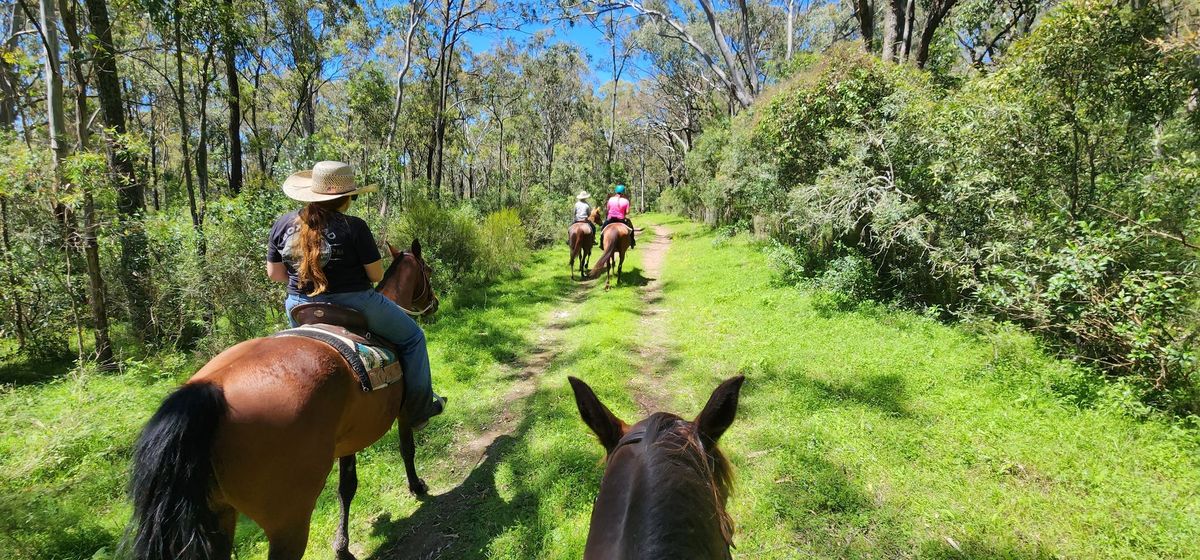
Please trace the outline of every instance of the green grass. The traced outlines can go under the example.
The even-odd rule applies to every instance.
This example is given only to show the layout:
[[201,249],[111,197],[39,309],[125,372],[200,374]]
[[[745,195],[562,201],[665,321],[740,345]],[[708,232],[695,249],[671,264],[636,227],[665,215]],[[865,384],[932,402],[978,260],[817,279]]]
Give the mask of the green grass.
[[[974,334],[919,316],[875,306],[836,312],[806,291],[772,285],[764,257],[743,237],[719,242],[699,226],[662,216],[640,217],[638,224],[665,223],[676,232],[662,275],[667,370],[657,387],[675,412],[694,416],[720,379],[747,374],[738,419],[721,443],[736,467],[737,488],[729,506],[737,525],[735,557],[754,558],[1173,558],[1200,557],[1194,543],[1200,540],[1200,436],[1166,421],[1132,419],[1099,397],[1077,407],[1061,388],[1077,372],[1042,355],[1028,337],[1017,333]],[[579,558],[602,468],[602,450],[579,419],[565,376],[580,376],[626,421],[638,420],[639,345],[650,339],[642,328],[640,248],[626,261],[627,284],[607,292],[568,281],[564,247],[539,252],[520,275],[457,297],[428,328],[436,388],[451,399],[449,411],[418,436],[418,466],[434,496],[422,502],[408,495],[394,433],[359,455],[360,488],[352,510],[351,541],[358,558],[406,558],[436,550],[444,558]],[[84,374],[9,388],[0,394],[0,558],[88,558],[116,541],[129,512],[122,495],[131,440],[164,395],[197,366],[170,356],[110,375]],[[314,515],[308,558],[328,558],[335,521],[334,473]],[[553,357],[528,399],[507,404],[504,397],[520,379],[521,361],[553,344]],[[512,432],[498,437],[480,460],[464,451],[508,406]],[[238,558],[266,558],[266,539],[245,519],[239,527]],[[560,331],[544,332],[541,320],[565,310]]]

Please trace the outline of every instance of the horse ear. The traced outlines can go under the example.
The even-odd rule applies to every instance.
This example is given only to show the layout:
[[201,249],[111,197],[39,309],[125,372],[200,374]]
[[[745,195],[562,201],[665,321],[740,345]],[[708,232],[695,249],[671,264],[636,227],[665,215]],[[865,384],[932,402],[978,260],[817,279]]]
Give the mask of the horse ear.
[[567,377],[573,390],[577,406],[583,420],[596,435],[607,452],[611,452],[624,434],[626,425],[611,412],[606,406],[601,403],[591,388],[584,382],[574,377]]
[[715,389],[706,405],[694,422],[700,434],[706,437],[708,441],[715,444],[732,423],[735,418],[740,390],[746,376],[739,375],[724,382]]
[[398,257],[403,253],[398,250],[393,246],[388,241],[386,244],[390,254],[394,258]]
[[418,239],[414,238],[411,247],[411,251],[418,259],[422,258],[422,252],[421,245]]

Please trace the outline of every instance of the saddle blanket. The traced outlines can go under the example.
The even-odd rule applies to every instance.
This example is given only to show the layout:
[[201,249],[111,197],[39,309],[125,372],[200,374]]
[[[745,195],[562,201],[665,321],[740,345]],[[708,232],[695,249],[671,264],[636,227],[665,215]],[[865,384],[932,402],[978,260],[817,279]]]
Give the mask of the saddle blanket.
[[362,337],[339,326],[322,324],[301,326],[276,333],[272,337],[297,336],[318,340],[331,346],[348,362],[355,373],[364,391],[378,390],[403,379],[403,372],[395,350],[391,347]]

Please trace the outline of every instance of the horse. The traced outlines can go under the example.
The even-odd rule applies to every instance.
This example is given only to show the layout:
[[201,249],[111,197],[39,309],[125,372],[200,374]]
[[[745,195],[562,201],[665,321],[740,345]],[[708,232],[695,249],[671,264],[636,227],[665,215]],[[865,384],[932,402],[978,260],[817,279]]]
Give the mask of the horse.
[[589,277],[597,277],[602,267],[607,266],[607,273],[605,291],[610,288],[614,268],[613,261],[614,254],[619,253],[619,261],[615,266],[618,285],[620,282],[623,264],[626,252],[629,248],[632,238],[632,231],[629,226],[621,222],[614,222],[607,225],[601,233],[604,252],[589,273]]
[[744,376],[737,376],[722,383],[715,389],[701,413],[691,422],[671,413],[657,412],[630,427],[609,411],[585,382],[573,377],[568,377],[582,418],[606,449],[605,470],[594,506],[583,560],[614,560],[636,558],[641,560],[694,559],[729,560],[731,556],[733,525],[725,507],[732,488],[732,471],[729,462],[717,446],[717,441],[733,422]]
[[595,242],[595,238],[592,228],[600,225],[600,208],[595,208],[590,213],[586,222],[574,222],[568,230],[569,236],[571,280],[575,279],[575,262],[578,256],[579,262],[579,273],[582,279],[586,276],[592,248]]
[[[401,415],[405,383],[396,383],[372,392],[363,392],[350,365],[329,344],[295,336],[243,341],[217,355],[164,401],[142,431],[134,449],[130,491],[134,512],[126,545],[138,560],[230,559],[238,512],[257,522],[269,540],[269,560],[301,560],[307,545],[312,512],[335,459],[339,465],[340,519],[333,546],[338,559],[351,559],[347,530],[349,507],[357,488],[355,454],[378,440],[396,423],[410,492],[424,496],[428,488],[415,472],[413,429]],[[392,260],[376,290],[414,315],[436,312],[437,300],[431,285],[431,270],[422,257],[419,241],[413,240],[410,252],[400,252],[388,245]]]

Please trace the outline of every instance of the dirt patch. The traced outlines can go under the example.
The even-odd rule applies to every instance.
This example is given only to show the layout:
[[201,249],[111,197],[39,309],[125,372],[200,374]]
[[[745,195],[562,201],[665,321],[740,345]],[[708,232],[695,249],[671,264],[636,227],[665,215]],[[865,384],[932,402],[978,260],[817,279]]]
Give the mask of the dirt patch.
[[578,311],[579,304],[585,299],[588,290],[595,285],[594,280],[578,283],[573,292],[562,299],[562,304],[549,312],[539,322],[540,332],[529,353],[511,366],[518,370],[509,389],[503,397],[504,408],[485,430],[469,441],[455,447],[459,450],[455,455],[454,465],[473,467],[487,459],[487,451],[499,437],[513,433],[523,416],[523,404],[536,390],[541,377],[548,369],[555,355],[559,352],[563,331]]
[[639,374],[629,382],[641,411],[646,414],[663,410],[671,403],[664,381],[664,374],[670,369],[666,320],[660,304],[663,297],[663,285],[660,279],[664,261],[670,246],[672,231],[662,225],[653,227],[653,239],[640,245],[642,252],[642,269],[648,283],[639,290],[644,305],[637,331],[641,337],[637,352],[640,359]]
[[445,493],[431,495],[412,518],[405,520],[379,520],[374,523],[381,531],[397,536],[397,542],[379,551],[372,557],[393,560],[423,560],[447,557],[447,550],[455,548],[460,537],[454,527],[471,508],[490,499],[492,491],[489,484],[496,464],[514,442],[513,436],[524,418],[527,399],[536,391],[542,377],[560,350],[564,331],[578,312],[578,308],[596,282],[587,281],[580,283],[538,322],[539,333],[525,357],[505,367],[516,371],[509,389],[503,396],[504,407],[484,430],[467,441],[454,445],[455,451],[451,462],[454,472],[468,472],[468,478]]

